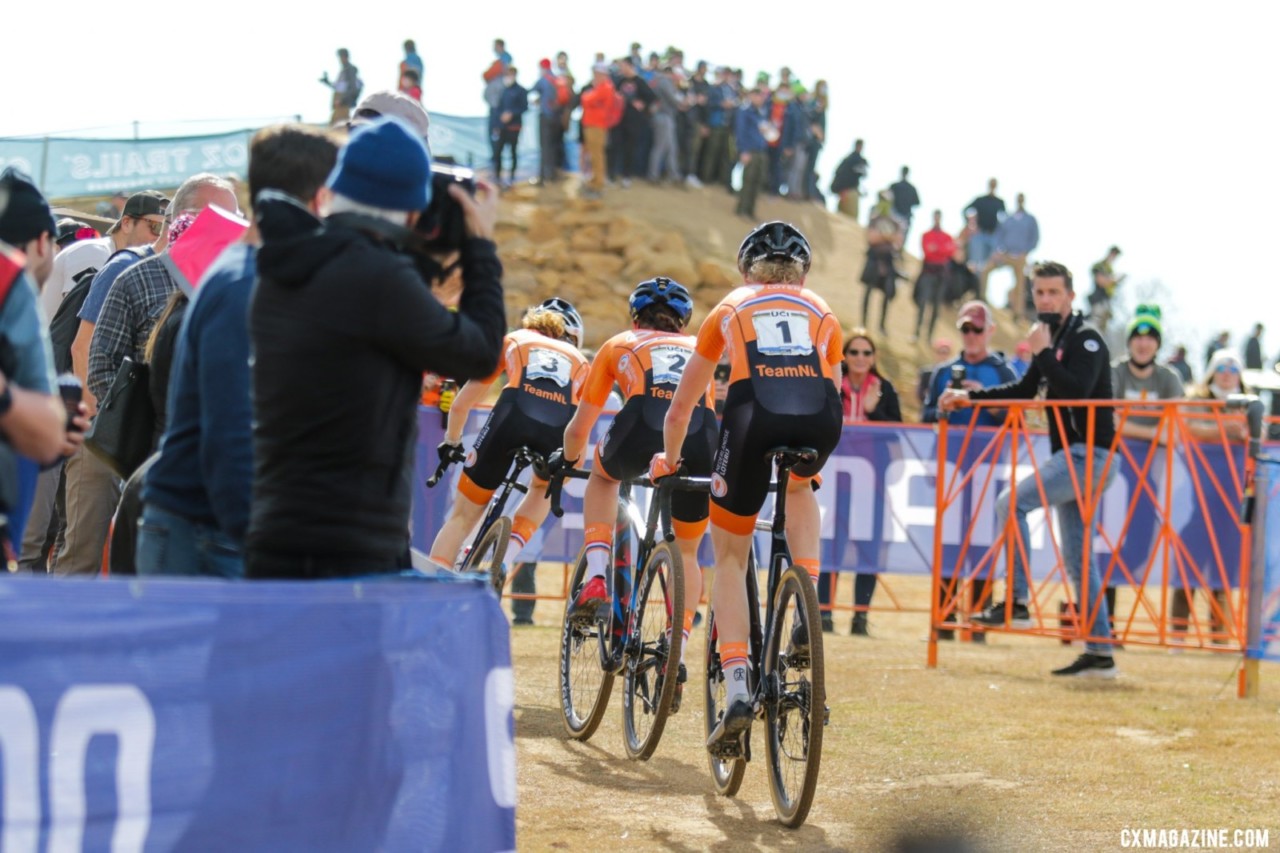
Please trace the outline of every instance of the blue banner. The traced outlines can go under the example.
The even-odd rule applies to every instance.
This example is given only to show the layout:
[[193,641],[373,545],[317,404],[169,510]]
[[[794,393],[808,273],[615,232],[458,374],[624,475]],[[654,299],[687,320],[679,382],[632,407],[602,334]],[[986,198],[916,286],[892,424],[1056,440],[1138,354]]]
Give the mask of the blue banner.
[[0,736],[3,848],[6,853],[46,850],[181,851],[512,850],[515,845],[515,782],[509,630],[493,596],[479,584],[402,579],[303,583],[233,583],[186,580],[72,582],[35,578],[0,580],[5,618],[0,624]]
[[[1128,456],[1116,454],[1117,475],[1100,502],[1092,545],[1104,572],[1112,562],[1112,544],[1120,543],[1119,557],[1136,583],[1160,583],[1166,570],[1172,587],[1238,585],[1241,541],[1237,525],[1241,490],[1236,478],[1243,465],[1243,447],[1234,448],[1230,459],[1222,446],[1196,445],[1194,454],[1181,447],[1169,460],[1161,447],[1147,460],[1149,444],[1131,442]],[[817,492],[822,512],[823,566],[824,570],[926,574],[932,572],[937,495],[937,432],[930,426],[864,424],[845,427],[840,443],[823,470],[824,486]],[[994,511],[995,498],[1013,474],[1008,447],[994,454],[987,450],[997,431],[979,429],[967,448],[962,445],[964,430],[953,428],[948,435],[949,469],[974,473],[943,520],[943,572],[949,577],[957,568],[973,573],[1000,535]],[[414,546],[427,552],[455,493],[459,467],[451,469],[451,478],[429,491],[422,485],[437,463],[435,448],[442,438],[441,415],[432,408],[420,412],[420,437],[414,520]],[[542,560],[573,562],[581,546],[583,481],[567,481],[562,520],[548,519]],[[1043,579],[1056,567],[1056,520],[1039,509],[1029,516],[1032,573]],[[1017,478],[1034,477],[1030,455],[1043,462],[1050,455],[1047,436],[1037,435],[1020,449]],[[489,412],[477,409],[469,419],[464,440],[469,448]],[[592,436],[593,444],[607,430],[612,418],[602,415]],[[1109,581],[1120,586],[1129,583],[1116,561]],[[1165,518],[1182,546],[1163,536]],[[767,501],[761,517],[772,514]],[[1171,473],[1171,491],[1164,485]],[[1003,558],[997,571],[1003,577]]]
[[1247,650],[1248,657],[1280,661],[1280,460],[1272,459],[1259,462],[1255,482],[1255,493],[1260,501],[1261,509],[1253,522],[1264,527],[1265,552],[1253,565],[1261,567],[1264,573],[1261,602],[1258,606],[1260,630],[1257,643]]
[[[9,139],[0,138],[0,169],[12,165],[32,176],[48,199],[110,195],[117,191],[176,188],[188,177],[201,171],[247,179],[248,147],[255,129],[245,129],[222,134],[150,139],[86,139],[61,137]],[[493,159],[487,118],[432,114],[428,140],[434,157],[447,156],[461,164],[485,171]],[[536,109],[527,112],[518,147],[519,165],[517,180],[536,175],[539,161],[538,113]],[[566,137],[570,170],[577,167],[576,133]]]

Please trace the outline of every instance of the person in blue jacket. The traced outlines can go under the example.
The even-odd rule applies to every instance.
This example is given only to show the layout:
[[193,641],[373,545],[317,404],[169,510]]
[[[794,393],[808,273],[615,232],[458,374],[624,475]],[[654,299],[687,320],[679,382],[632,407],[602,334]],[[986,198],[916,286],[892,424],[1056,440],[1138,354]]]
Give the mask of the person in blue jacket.
[[[1000,385],[1017,380],[1018,376],[1002,355],[989,349],[995,327],[994,314],[984,301],[974,300],[963,305],[957,318],[957,327],[962,335],[962,350],[958,358],[939,364],[932,377],[922,412],[922,420],[927,423],[938,422],[938,401],[951,380],[952,365],[961,365],[964,369],[963,388],[973,390]],[[979,426],[1001,426],[1003,415],[995,409],[957,409],[948,414],[948,423],[955,425],[968,425],[975,415]]]

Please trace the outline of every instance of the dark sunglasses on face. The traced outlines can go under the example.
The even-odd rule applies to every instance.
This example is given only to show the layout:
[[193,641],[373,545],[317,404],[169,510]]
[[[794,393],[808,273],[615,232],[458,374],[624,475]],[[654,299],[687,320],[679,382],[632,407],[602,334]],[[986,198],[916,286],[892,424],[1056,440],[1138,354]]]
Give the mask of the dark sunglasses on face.
[[1218,368],[1216,372],[1232,375],[1239,374],[1241,369],[1234,365],[1223,365]]
[[852,349],[852,348],[845,351],[845,356],[870,356],[874,355],[874,350],[870,349]]
[[152,235],[158,237],[162,233],[165,223],[163,219],[159,220],[154,220],[143,217],[138,217],[137,221],[146,225],[149,229]]
[[962,334],[983,334],[985,331],[985,327],[970,325],[972,324],[964,324],[961,328]]

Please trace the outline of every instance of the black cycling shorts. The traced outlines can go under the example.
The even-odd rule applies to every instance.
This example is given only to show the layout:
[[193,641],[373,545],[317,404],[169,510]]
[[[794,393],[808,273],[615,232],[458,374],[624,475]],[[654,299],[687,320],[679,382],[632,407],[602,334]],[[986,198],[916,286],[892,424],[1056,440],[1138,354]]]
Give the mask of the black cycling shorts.
[[[647,475],[652,457],[663,450],[663,424],[670,401],[635,395],[617,414],[609,430],[596,448],[595,463],[604,475],[615,481],[629,480]],[[686,473],[690,476],[707,476],[711,473],[718,432],[714,411],[704,406],[698,406],[694,411],[682,450]],[[672,518],[678,521],[689,523],[701,522],[709,516],[708,493],[678,490],[672,494]]]
[[[792,473],[800,478],[817,475],[840,440],[843,420],[841,401],[833,386],[829,386],[826,407],[814,415],[783,415],[770,412],[756,403],[750,382],[737,382],[728,391],[713,468],[711,500],[720,513],[713,511],[713,522],[736,533],[749,532],[764,502],[772,475],[772,461],[766,458],[767,451],[780,446],[813,448],[819,456],[812,464],[797,466]],[[739,519],[726,518],[725,512]]]
[[498,488],[509,469],[515,452],[523,446],[546,457],[561,446],[565,428],[573,413],[573,407],[564,406],[542,407],[540,411],[546,420],[532,417],[525,406],[519,405],[519,389],[507,388],[501,394],[468,455],[464,475],[478,488],[491,492]]

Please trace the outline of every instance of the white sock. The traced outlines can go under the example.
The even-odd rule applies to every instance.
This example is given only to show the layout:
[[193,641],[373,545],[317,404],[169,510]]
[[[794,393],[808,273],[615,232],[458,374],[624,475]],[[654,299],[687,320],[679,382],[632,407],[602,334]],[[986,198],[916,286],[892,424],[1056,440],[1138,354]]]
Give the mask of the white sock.
[[749,666],[744,663],[730,666],[725,672],[725,681],[727,694],[726,699],[726,706],[739,699],[746,701],[750,701],[749,678]]
[[611,557],[611,549],[606,545],[589,548],[586,553],[587,566],[586,581],[598,577],[603,579]]
[[503,560],[503,564],[507,566],[513,565],[513,561],[516,555],[524,548],[527,543],[513,534],[510,538],[508,544]]

